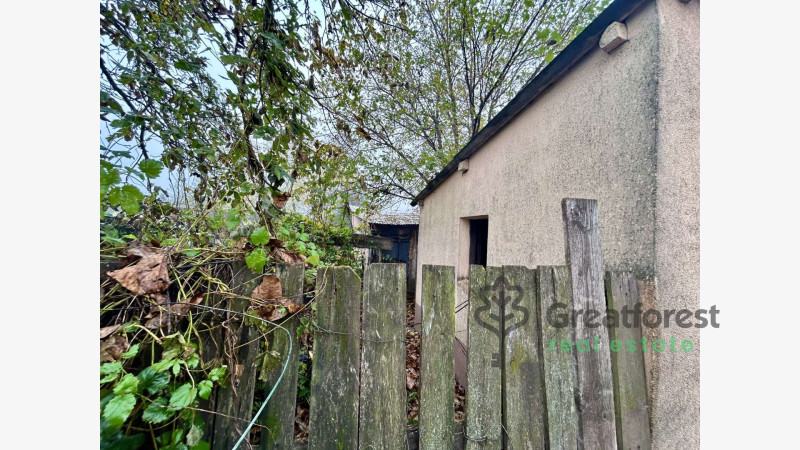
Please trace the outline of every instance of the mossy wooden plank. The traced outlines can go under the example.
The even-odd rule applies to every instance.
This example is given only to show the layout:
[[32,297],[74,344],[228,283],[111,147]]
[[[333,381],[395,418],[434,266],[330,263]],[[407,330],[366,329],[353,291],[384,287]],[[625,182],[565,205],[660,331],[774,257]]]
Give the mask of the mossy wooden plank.
[[[262,431],[260,448],[264,450],[271,449],[291,449],[294,441],[294,427],[297,390],[299,345],[296,338],[298,319],[293,317],[282,322],[281,325],[290,333],[291,337],[282,330],[276,329],[270,333],[269,350],[278,354],[281,362],[270,372],[269,379],[266,384],[265,397],[274,388],[276,388],[259,421],[264,427]],[[283,295],[298,305],[302,304],[302,300],[305,271],[303,263],[290,265],[279,265],[276,274],[280,280]],[[284,365],[288,358],[288,365],[279,383],[275,387]],[[292,340],[291,352],[289,352],[289,339]]]
[[350,267],[328,267],[319,269],[317,275],[317,324],[319,329],[315,331],[310,399],[309,448],[318,449],[356,449],[358,444],[360,325],[361,280]]
[[422,274],[422,319],[420,353],[420,397],[419,420],[420,450],[434,450],[451,449],[454,445],[454,380],[455,376],[454,359],[455,313],[455,272],[453,267],[443,266],[423,265]]
[[545,394],[547,433],[551,450],[572,450],[578,448],[579,430],[579,420],[575,398],[577,387],[575,359],[573,352],[563,352],[560,346],[563,341],[571,341],[572,337],[567,320],[560,328],[558,320],[565,318],[559,314],[566,314],[570,311],[571,291],[568,269],[564,266],[541,266],[537,268],[538,307],[536,312],[541,332],[543,375]]
[[362,326],[362,340],[359,427],[359,449],[392,449],[403,450],[407,448],[406,416],[405,357],[406,275],[405,264],[370,264],[365,268]]
[[562,201],[566,248],[566,258],[571,277],[573,311],[583,310],[584,314],[575,323],[574,335],[575,341],[574,351],[576,356],[580,423],[583,443],[586,448],[617,449],[613,382],[607,329],[603,326],[590,327],[586,319],[587,311],[600,317],[606,316],[606,305],[603,278],[603,264],[597,200],[567,198]]
[[[231,315],[231,322],[237,348],[236,354],[238,367],[228,367],[230,377],[227,386],[218,389],[215,407],[218,414],[214,424],[213,441],[210,448],[228,450],[233,447],[252,418],[253,410],[253,400],[258,369],[256,360],[259,352],[260,340],[260,333],[255,326],[246,325],[240,316]],[[244,297],[249,297],[252,291],[261,281],[261,277],[248,269],[243,261],[232,264],[233,275],[231,284],[233,292]],[[229,302],[230,309],[237,311],[245,311],[250,304],[248,298],[236,298]]]
[[478,449],[500,449],[502,445],[502,375],[501,370],[502,358],[501,351],[503,280],[503,270],[499,267],[484,268],[478,265],[471,265],[469,273],[469,303],[468,336],[469,350],[467,360],[467,374],[468,386],[466,392],[466,446],[467,450]]
[[[647,450],[651,448],[644,359],[643,353],[639,351],[631,352],[626,351],[626,342],[632,340],[638,344],[642,339],[641,327],[627,327],[619,320],[616,327],[609,327],[610,339],[619,341],[618,351],[611,351],[615,398],[617,436],[620,449],[636,449]],[[605,277],[606,296],[609,309],[621,311],[625,306],[631,311],[639,300],[638,285],[636,278],[631,273],[622,273],[606,272]]]
[[537,305],[536,270],[515,266],[503,266],[504,325],[504,415],[506,433],[506,448],[519,449],[545,449],[546,434],[544,397],[538,323],[536,315]]

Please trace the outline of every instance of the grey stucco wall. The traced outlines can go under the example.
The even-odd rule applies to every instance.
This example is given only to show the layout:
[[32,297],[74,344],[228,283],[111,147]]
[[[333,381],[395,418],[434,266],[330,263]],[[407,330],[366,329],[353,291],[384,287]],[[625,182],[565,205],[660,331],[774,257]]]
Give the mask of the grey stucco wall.
[[[466,256],[468,228],[464,218],[480,216],[489,217],[488,265],[565,265],[560,199],[567,197],[598,199],[605,268],[630,270],[658,287],[649,302],[660,308],[699,304],[699,138],[699,2],[684,4],[676,0],[658,0],[648,3],[626,19],[629,41],[608,55],[599,48],[591,52],[470,158],[468,172],[451,174],[421,205],[418,270],[425,264],[455,265],[458,281],[456,305],[466,301]],[[654,448],[695,448],[699,446],[699,351],[690,355],[671,355],[648,360]],[[457,315],[457,336],[466,343],[466,309]],[[686,336],[698,343],[695,330],[667,331],[680,340]],[[421,294],[419,277],[417,281],[417,305]]]
[[[700,259],[700,234],[699,230],[700,196],[699,182],[700,164],[699,140],[700,126],[700,1],[694,0],[686,4],[672,0],[657,0],[659,24],[659,62],[657,141],[656,249],[655,272],[656,297],[655,302],[660,309],[699,309]],[[700,448],[700,333],[698,328],[673,328],[654,329],[668,339],[674,336],[677,340],[691,339],[695,347],[692,353],[660,353],[650,364],[651,383],[650,398],[653,439],[657,449]]]

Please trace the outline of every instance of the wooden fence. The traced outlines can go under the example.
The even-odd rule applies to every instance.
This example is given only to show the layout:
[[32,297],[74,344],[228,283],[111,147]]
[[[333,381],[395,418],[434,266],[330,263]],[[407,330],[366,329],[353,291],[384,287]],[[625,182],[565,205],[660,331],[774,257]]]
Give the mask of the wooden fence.
[[[567,266],[541,266],[534,269],[515,266],[470,268],[466,407],[464,424],[454,423],[454,399],[455,269],[447,266],[422,266],[419,429],[410,434],[406,423],[405,352],[406,273],[402,264],[374,264],[366,266],[363,283],[349,267],[320,268],[317,274],[317,303],[310,399],[309,449],[445,449],[449,448],[536,449],[650,449],[649,422],[642,352],[610,352],[608,339],[641,340],[640,328],[588,328],[580,319],[572,326],[559,326],[548,319],[551,307],[562,305],[569,311],[618,309],[638,302],[637,280],[629,273],[603,272],[597,208],[594,200],[566,199],[562,202]],[[290,366],[262,418],[261,449],[293,449],[297,379],[297,353],[285,354],[289,343],[277,333],[269,348],[289,358]],[[237,397],[220,390],[216,406],[239,418],[251,418],[253,393],[242,375]],[[284,267],[279,275],[285,293],[302,294],[302,266]],[[225,448],[238,428],[224,419],[216,418],[214,448]],[[240,348],[240,358],[246,362],[255,358],[248,346]],[[283,324],[294,334],[296,322]],[[247,342],[247,327],[242,328],[242,342]],[[278,369],[266,388],[273,388]]]

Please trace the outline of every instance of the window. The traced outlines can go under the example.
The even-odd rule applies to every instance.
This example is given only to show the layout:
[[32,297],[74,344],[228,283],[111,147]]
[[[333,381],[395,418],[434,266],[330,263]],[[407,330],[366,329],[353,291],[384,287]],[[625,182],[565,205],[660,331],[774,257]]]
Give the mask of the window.
[[471,219],[469,222],[469,234],[470,238],[469,249],[469,265],[480,265],[485,267],[487,263],[488,224],[488,218],[483,218],[481,219]]

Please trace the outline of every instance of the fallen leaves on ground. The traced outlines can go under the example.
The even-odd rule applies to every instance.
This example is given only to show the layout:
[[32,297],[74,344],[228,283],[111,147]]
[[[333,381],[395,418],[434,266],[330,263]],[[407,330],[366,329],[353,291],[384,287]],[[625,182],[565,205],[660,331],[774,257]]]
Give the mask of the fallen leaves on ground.
[[152,294],[164,291],[170,284],[168,271],[169,255],[164,249],[158,249],[141,245],[128,249],[127,253],[132,256],[138,256],[142,258],[136,264],[119,270],[107,272],[107,275],[117,281],[124,287],[137,295]]

